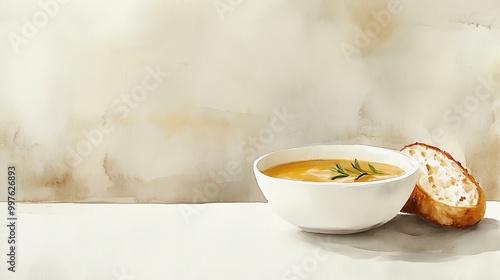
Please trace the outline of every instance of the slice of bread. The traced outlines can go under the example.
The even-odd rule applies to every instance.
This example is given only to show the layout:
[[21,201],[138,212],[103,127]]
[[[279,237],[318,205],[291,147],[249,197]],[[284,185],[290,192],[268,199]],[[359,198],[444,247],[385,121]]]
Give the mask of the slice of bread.
[[452,158],[452,156],[436,147],[421,143],[416,143],[405,146],[401,151],[417,160],[420,164],[421,175],[409,199],[401,210],[403,212],[416,214],[421,218],[432,223],[443,226],[462,228],[471,226],[476,224],[484,217],[486,205],[486,198],[481,188],[478,183],[459,162]]

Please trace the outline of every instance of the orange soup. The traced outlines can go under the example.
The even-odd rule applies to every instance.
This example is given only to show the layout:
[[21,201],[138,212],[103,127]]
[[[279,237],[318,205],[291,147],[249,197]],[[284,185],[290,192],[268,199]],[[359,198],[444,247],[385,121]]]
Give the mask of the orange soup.
[[376,162],[370,162],[357,160],[337,159],[316,159],[312,160],[298,161],[282,164],[268,169],[262,172],[269,176],[278,178],[302,181],[317,182],[341,182],[345,183],[374,181],[386,179],[402,175],[406,172],[397,166]]

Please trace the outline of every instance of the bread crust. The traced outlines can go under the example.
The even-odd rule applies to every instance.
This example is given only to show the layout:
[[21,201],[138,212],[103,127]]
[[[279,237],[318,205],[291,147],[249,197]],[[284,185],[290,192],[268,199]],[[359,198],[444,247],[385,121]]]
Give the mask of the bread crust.
[[417,183],[410,197],[401,210],[403,212],[415,214],[426,221],[442,226],[449,227],[464,228],[472,226],[480,222],[484,216],[486,208],[486,199],[483,191],[478,183],[468,171],[463,167],[461,163],[457,161],[448,153],[436,147],[422,143],[418,142],[402,147],[401,151],[419,145],[443,154],[451,161],[456,163],[466,177],[474,183],[477,189],[478,197],[476,206],[464,207],[450,206],[435,200]]

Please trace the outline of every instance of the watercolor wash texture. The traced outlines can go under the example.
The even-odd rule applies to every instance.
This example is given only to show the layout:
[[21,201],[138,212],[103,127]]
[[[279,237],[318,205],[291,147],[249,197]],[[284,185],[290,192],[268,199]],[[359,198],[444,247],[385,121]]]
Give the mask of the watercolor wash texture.
[[[229,201],[264,201],[252,173],[251,164],[259,155],[278,149],[318,143],[361,143],[398,149],[416,140],[442,147],[463,162],[481,184],[489,200],[500,200],[500,52],[497,47],[500,42],[500,6],[493,0],[468,2],[391,0],[387,1],[314,0],[310,1],[263,0],[107,1],[57,0],[24,1],[2,0],[0,6],[0,178],[6,178],[7,166],[15,165],[18,171],[18,200],[33,201],[143,203]],[[5,200],[6,193],[0,193],[0,200]]]

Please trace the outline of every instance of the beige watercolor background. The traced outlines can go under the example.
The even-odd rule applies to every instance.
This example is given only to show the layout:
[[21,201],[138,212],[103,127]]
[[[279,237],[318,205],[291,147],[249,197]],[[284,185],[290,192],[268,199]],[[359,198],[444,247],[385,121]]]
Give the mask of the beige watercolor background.
[[7,165],[15,165],[18,173],[18,200],[28,201],[142,203],[226,201],[264,201],[251,171],[251,162],[261,154],[282,148],[321,143],[362,143],[398,149],[414,141],[423,141],[444,148],[466,165],[482,186],[489,200],[500,200],[500,141],[500,87],[500,34],[499,5],[494,0],[468,1],[352,1],[232,0],[198,1],[193,0],[99,1],[62,0],[22,1],[0,1],[0,178],[6,178]]

